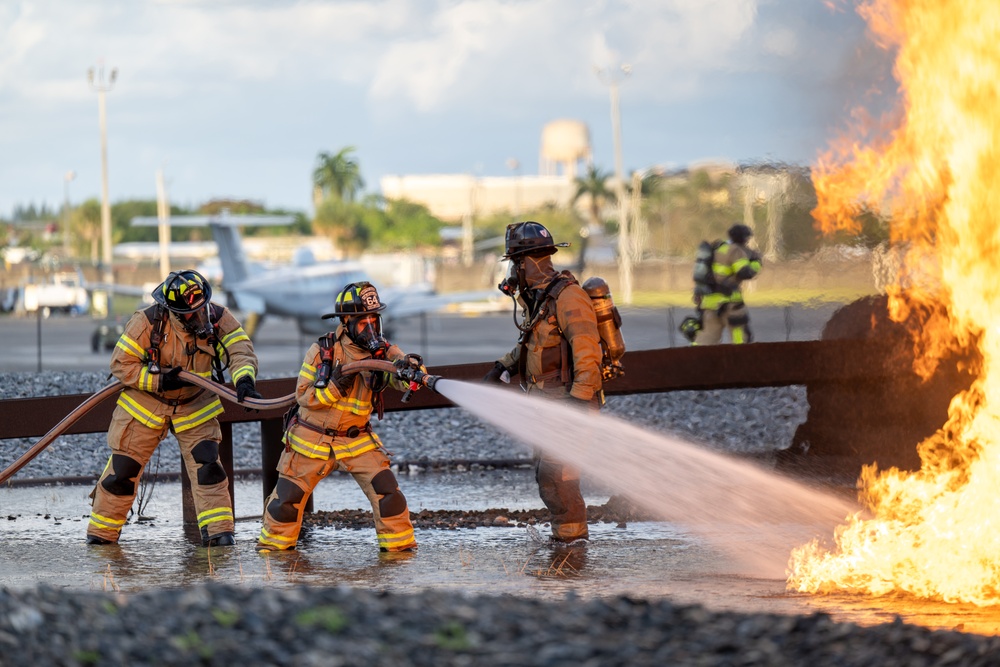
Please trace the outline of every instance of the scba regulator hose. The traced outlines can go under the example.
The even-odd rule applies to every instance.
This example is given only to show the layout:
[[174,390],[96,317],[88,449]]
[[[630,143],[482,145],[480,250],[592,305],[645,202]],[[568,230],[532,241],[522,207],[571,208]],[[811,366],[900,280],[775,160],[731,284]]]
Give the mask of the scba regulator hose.
[[[59,436],[88,412],[108,398],[120,392],[124,385],[116,380],[92,395],[67,415],[12,464],[0,473],[0,484],[4,483],[42,452]],[[216,394],[220,397],[243,407],[260,410],[267,410],[285,408],[295,403],[296,398],[294,393],[282,397],[267,399],[248,398],[241,402],[237,400],[237,392],[229,386],[220,384],[187,371],[180,371],[178,378]],[[430,375],[418,370],[405,369],[402,373],[390,361],[372,360],[361,360],[343,365],[342,372],[379,371],[402,375],[401,379],[433,389],[438,377]]]

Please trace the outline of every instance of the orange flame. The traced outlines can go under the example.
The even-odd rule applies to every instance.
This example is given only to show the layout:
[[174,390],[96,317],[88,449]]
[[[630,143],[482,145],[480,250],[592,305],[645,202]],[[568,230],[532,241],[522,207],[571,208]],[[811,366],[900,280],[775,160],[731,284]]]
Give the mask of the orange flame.
[[948,315],[922,330],[918,350],[926,374],[949,347],[977,346],[982,356],[981,372],[971,388],[952,399],[947,425],[920,446],[921,469],[914,473],[866,467],[858,484],[870,518],[855,517],[835,532],[836,548],[827,551],[817,541],[793,551],[789,566],[788,588],[805,592],[906,593],[927,598],[984,605],[1000,604],[1000,321],[1000,225],[1000,73],[1000,4],[995,0],[865,0],[858,8],[880,46],[897,50],[895,75],[900,84],[902,112],[880,132],[868,124],[860,128],[880,138],[861,144],[836,146],[820,159],[815,172],[819,204],[814,214],[824,231],[857,230],[856,212],[866,206],[891,216],[890,244],[904,256],[898,282],[890,291],[891,315],[901,321],[913,303],[943,305]]

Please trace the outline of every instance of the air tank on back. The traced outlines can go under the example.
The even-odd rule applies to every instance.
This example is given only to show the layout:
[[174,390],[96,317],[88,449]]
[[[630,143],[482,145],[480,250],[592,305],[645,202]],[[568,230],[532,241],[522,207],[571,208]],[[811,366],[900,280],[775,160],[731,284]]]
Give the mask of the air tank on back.
[[621,360],[625,352],[625,345],[621,332],[622,319],[619,312],[613,301],[609,286],[605,280],[594,275],[581,285],[591,299],[596,313],[598,330],[604,355],[602,362],[602,375],[606,381],[622,375],[624,371]]

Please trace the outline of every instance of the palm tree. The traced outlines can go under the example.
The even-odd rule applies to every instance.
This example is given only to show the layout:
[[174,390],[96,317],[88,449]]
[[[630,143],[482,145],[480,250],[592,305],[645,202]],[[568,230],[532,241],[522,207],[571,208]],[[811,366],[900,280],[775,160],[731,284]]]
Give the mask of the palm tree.
[[588,207],[591,225],[600,226],[600,212],[603,206],[608,203],[616,200],[615,192],[607,185],[610,178],[610,172],[606,172],[593,165],[589,165],[586,176],[575,178],[575,183],[577,188],[572,200],[574,204],[584,195],[589,196]]
[[350,155],[356,149],[352,146],[347,146],[334,155],[326,152],[320,152],[317,157],[317,165],[313,173],[315,198],[318,204],[320,200],[332,197],[347,202],[353,202],[356,196],[364,188],[364,182],[361,176],[359,162]]

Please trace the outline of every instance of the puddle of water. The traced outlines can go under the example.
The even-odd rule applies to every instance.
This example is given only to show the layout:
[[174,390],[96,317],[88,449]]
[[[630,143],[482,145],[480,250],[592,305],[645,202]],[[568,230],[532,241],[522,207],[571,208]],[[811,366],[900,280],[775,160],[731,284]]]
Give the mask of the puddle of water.
[[[121,546],[96,548],[84,545],[89,487],[0,488],[0,535],[5,547],[0,553],[0,587],[23,589],[40,584],[86,590],[118,590],[126,592],[215,582],[249,587],[332,586],[339,585],[406,592],[443,588],[475,594],[511,594],[559,599],[570,593],[583,597],[623,595],[648,598],[668,597],[679,603],[699,604],[718,610],[788,614],[827,613],[838,619],[867,625],[892,621],[895,615],[934,628],[956,628],[987,634],[1000,634],[1000,610],[910,600],[844,596],[813,596],[786,592],[783,578],[740,576],[731,557],[704,536],[672,521],[634,522],[621,529],[610,523],[592,524],[590,547],[568,552],[537,545],[519,528],[416,529],[420,547],[414,555],[378,554],[373,529],[307,528],[299,551],[261,556],[252,550],[260,525],[257,515],[262,504],[260,481],[239,481],[236,486],[236,513],[249,519],[237,521],[237,548],[206,550],[185,539],[181,519],[180,484],[158,484],[147,514],[158,517],[154,522],[126,525]],[[413,509],[536,509],[541,507],[531,470],[400,475],[400,481]],[[317,509],[367,508],[367,502],[350,477],[336,476],[319,483],[315,500]],[[587,504],[602,504],[609,498],[601,489],[584,486]]]

